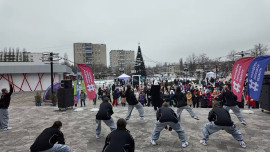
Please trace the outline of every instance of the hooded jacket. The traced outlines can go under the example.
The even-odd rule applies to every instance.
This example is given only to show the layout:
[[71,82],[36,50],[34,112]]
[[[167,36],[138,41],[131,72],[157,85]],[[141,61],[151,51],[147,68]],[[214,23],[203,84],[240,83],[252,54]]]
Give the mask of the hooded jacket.
[[126,101],[127,101],[129,105],[134,105],[138,104],[138,101],[135,96],[133,91],[129,90],[127,90],[125,95],[126,97]]
[[208,119],[210,121],[214,121],[215,124],[219,126],[232,126],[233,124],[233,123],[231,119],[230,115],[228,111],[222,108],[215,107],[209,112]]
[[223,103],[225,106],[236,106],[237,105],[236,101],[237,103],[236,99],[237,101],[237,96],[232,92],[228,90],[225,91],[227,92],[224,92],[221,96]]
[[58,142],[58,144],[65,144],[65,141],[63,133],[58,129],[60,128],[53,127],[49,127],[51,128],[46,128],[36,139],[32,146],[30,148],[31,152],[35,152],[44,151],[49,149],[53,147],[56,142]]
[[133,138],[130,134],[128,130],[122,130],[116,129],[109,134],[106,139],[104,148],[103,148],[102,152],[134,152],[135,148],[135,143]]
[[162,108],[158,109],[157,114],[156,112],[157,121],[162,122],[160,123],[167,122],[172,122],[177,123],[178,121],[177,116],[174,111],[170,108],[168,107],[160,107]]
[[104,102],[100,104],[100,107],[98,112],[96,116],[96,119],[99,120],[109,120],[111,119],[111,115],[115,112],[113,112],[111,104],[107,102]]
[[8,94],[2,94],[0,100],[0,109],[8,109],[8,108],[10,104],[11,96],[13,92],[13,88],[11,84],[10,86],[10,90]]
[[181,92],[176,92],[174,96],[174,99],[176,103],[176,107],[179,107],[177,108],[182,107],[187,105],[187,101],[185,95]]

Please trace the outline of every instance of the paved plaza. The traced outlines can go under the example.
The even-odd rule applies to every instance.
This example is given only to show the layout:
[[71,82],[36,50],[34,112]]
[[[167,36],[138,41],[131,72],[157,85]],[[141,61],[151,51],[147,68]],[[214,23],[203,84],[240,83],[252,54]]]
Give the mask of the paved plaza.
[[[135,108],[127,126],[135,140],[135,150],[138,152],[149,152],[154,151],[165,152],[188,151],[194,152],[201,151],[208,151],[219,152],[223,151],[238,152],[244,151],[251,152],[270,152],[270,112],[262,112],[258,109],[254,109],[254,114],[243,114],[248,124],[247,126],[242,126],[233,113],[232,118],[236,125],[243,135],[248,148],[241,148],[238,142],[230,135],[223,131],[211,135],[207,146],[199,145],[199,141],[202,137],[202,128],[205,123],[208,122],[207,117],[210,109],[199,108],[194,110],[201,120],[196,120],[191,118],[187,111],[183,111],[181,124],[186,134],[189,145],[188,147],[183,149],[177,135],[174,131],[170,132],[166,130],[162,130],[159,140],[157,140],[158,145],[154,146],[151,145],[151,134],[153,130],[156,119],[154,109],[146,107],[145,110],[145,119],[141,121],[138,117],[138,113]],[[59,120],[64,124],[62,130],[65,136],[66,144],[70,146],[73,152],[100,152],[104,145],[105,138],[110,132],[109,128],[103,123],[102,124],[101,139],[95,139],[95,118],[96,112],[90,111],[94,107],[91,101],[86,102],[87,106],[82,111],[76,112],[73,110],[59,112],[57,107],[51,107],[48,105],[44,105],[40,107],[34,106],[34,93],[12,94],[11,105],[9,109],[10,115],[10,125],[14,129],[7,131],[0,131],[0,152],[27,152],[29,148],[39,134],[46,128],[52,125],[54,121]],[[114,107],[114,113],[113,117],[116,123],[118,118],[124,118],[127,111],[127,107],[122,107]],[[98,105],[102,101],[98,100]]]

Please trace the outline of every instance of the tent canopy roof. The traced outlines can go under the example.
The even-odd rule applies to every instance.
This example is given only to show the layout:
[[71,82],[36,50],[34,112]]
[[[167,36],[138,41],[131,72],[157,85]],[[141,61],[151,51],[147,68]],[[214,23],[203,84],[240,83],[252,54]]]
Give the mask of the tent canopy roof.
[[210,72],[206,73],[206,78],[213,77],[215,78],[216,76],[217,75],[213,72]]
[[123,75],[118,76],[118,79],[129,79],[131,77],[125,74],[121,74]]

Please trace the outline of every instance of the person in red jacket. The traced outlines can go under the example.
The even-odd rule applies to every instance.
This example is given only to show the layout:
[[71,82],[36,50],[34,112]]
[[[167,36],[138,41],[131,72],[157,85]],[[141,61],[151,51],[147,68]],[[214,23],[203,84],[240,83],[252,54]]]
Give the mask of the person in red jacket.
[[13,92],[13,88],[11,84],[9,84],[10,86],[10,91],[8,92],[6,88],[3,88],[2,90],[2,94],[0,100],[0,128],[5,130],[9,130],[13,128],[11,127],[9,127],[8,124],[9,118],[9,114],[8,109],[10,104],[11,96]]

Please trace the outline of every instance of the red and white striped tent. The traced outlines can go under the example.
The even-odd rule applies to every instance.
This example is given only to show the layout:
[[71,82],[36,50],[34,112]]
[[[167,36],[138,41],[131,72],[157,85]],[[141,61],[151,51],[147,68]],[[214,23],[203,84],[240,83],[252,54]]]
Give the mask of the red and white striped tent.
[[[5,88],[9,89],[9,83],[11,83],[14,87],[14,92],[35,91],[42,91],[49,87],[51,83],[51,77],[50,73],[51,69],[49,64],[40,63],[26,62],[0,62],[0,89]],[[71,74],[73,73],[71,69],[65,65],[55,64],[54,63],[53,68],[54,82],[59,82],[64,79],[66,74]]]

